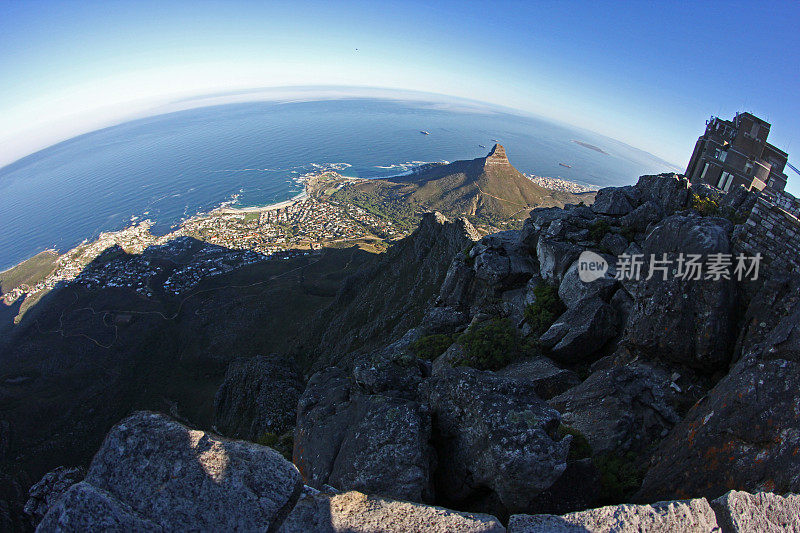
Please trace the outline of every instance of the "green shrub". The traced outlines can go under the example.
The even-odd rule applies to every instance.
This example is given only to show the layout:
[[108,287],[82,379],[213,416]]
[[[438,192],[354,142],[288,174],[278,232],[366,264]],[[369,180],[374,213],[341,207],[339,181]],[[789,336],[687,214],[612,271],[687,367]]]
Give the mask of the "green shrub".
[[413,343],[412,350],[417,357],[423,359],[432,360],[440,355],[453,343],[453,339],[450,335],[440,334],[434,334],[422,337]]
[[703,216],[718,216],[721,212],[719,204],[714,199],[707,197],[702,197],[696,194],[693,194],[691,200],[691,206]]
[[631,452],[623,455],[619,455],[611,453],[594,458],[593,461],[600,473],[601,479],[601,504],[616,504],[627,500],[634,492],[640,488],[644,475],[644,471],[636,466],[636,455]]
[[471,327],[459,337],[458,341],[464,346],[464,357],[454,364],[470,366],[482,370],[496,370],[505,366],[525,353],[526,349],[516,330],[508,319],[494,319]]
[[636,230],[630,226],[626,226],[621,228],[620,234],[630,242],[634,242],[636,235]]
[[609,232],[611,228],[608,222],[604,220],[600,220],[592,224],[589,229],[589,238],[593,241],[599,243],[602,238]]
[[288,461],[292,461],[293,449],[293,430],[291,429],[280,436],[272,432],[265,432],[257,438],[254,443],[270,447],[282,454]]
[[527,306],[524,312],[524,317],[532,329],[532,334],[536,337],[541,336],[555,321],[565,310],[565,306],[558,296],[558,291],[556,285],[546,284],[541,284],[534,288],[535,302]]
[[560,438],[564,438],[567,435],[572,435],[573,438],[570,444],[568,455],[568,460],[573,461],[590,457],[592,453],[591,447],[585,436],[579,431],[571,427],[564,424],[561,424],[558,429],[558,434]]

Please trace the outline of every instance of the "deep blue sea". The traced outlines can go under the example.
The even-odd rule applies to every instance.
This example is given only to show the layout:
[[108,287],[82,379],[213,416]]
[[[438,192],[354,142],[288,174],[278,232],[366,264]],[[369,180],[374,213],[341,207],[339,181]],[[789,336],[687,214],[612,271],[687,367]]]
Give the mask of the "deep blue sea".
[[[209,210],[238,195],[236,206],[262,205],[290,198],[302,190],[295,178],[320,169],[333,168],[348,176],[383,177],[398,174],[417,162],[465,159],[486,155],[496,138],[506,147],[510,160],[520,171],[600,186],[632,184],[639,175],[677,170],[653,156],[609,138],[534,118],[494,111],[464,110],[425,102],[376,99],[340,99],[287,103],[265,102],[238,103],[188,110],[136,120],[76,137],[31,155],[0,170],[0,271],[50,247],[65,251],[103,231],[124,229],[134,217],[153,219],[155,232],[164,234],[187,217]],[[571,141],[580,140],[602,148],[606,155]]]

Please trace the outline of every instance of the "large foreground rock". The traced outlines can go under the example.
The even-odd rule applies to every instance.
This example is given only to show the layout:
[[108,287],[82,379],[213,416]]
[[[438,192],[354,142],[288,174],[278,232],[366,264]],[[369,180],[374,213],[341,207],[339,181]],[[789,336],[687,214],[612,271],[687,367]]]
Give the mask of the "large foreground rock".
[[[413,400],[381,394],[367,394],[344,372],[336,368],[331,368],[313,375],[298,405],[298,420],[294,451],[294,461],[308,484],[319,489],[328,484],[342,490],[358,490],[390,497],[418,501],[431,499],[430,416],[426,408]],[[358,373],[363,379],[374,377],[365,384],[380,389],[396,384],[383,382],[366,369]]]
[[641,501],[694,494],[701,494],[714,498],[732,488],[751,491],[800,492],[800,398],[800,363],[781,359],[762,360],[750,354],[737,363],[728,376],[722,379],[703,401],[691,409],[683,421],[674,428],[655,452],[653,465],[647,473],[637,499]]
[[[447,501],[461,502],[487,499],[477,504],[496,513],[506,510],[513,512],[527,509],[539,493],[550,487],[565,471],[570,435],[557,441],[556,433],[560,420],[558,413],[537,396],[535,385],[523,379],[519,380],[461,367],[445,369],[423,383],[423,392],[427,397],[436,422],[434,441],[439,459],[436,484],[437,496]],[[501,504],[499,510],[490,503],[494,498]]]
[[726,533],[741,533],[754,532],[769,533],[796,532],[800,531],[800,496],[793,494],[782,496],[771,493],[758,493],[754,494],[738,491],[731,491],[711,502],[720,525]]
[[442,508],[369,496],[355,491],[334,495],[323,494],[312,490],[305,492],[294,509],[278,531],[282,533],[304,533],[308,532],[323,533],[348,532],[357,533],[398,533],[415,532],[452,533],[500,533],[506,530],[495,517],[483,514],[463,513]]
[[40,527],[44,531],[58,529],[59,524],[75,524],[74,529],[101,530],[149,530],[152,523],[166,530],[264,530],[280,523],[293,506],[303,487],[300,476],[295,467],[272,449],[245,442],[222,439],[202,431],[191,430],[161,414],[149,412],[138,412],[113,427],[93,460],[85,481],[72,487],[46,515]]
[[221,432],[231,437],[255,441],[269,433],[279,435],[294,427],[297,403],[304,388],[301,376],[292,361],[285,357],[274,356],[258,356],[248,360],[235,361],[229,365],[224,380],[215,397],[215,426]]
[[701,498],[689,500],[661,502],[650,505],[627,505],[610,506],[567,514],[562,516],[546,515],[517,515],[510,517],[508,533],[552,533],[556,532],[573,533],[632,533],[637,532],[659,533],[686,532],[707,533],[720,531],[714,513],[707,500]]

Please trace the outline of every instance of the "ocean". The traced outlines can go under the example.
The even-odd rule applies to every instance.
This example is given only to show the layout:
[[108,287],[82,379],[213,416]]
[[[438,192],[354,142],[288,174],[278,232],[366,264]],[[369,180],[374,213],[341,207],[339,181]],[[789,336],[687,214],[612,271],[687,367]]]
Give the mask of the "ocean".
[[[82,135],[50,147],[0,169],[0,271],[51,247],[64,251],[105,231],[118,231],[137,219],[151,218],[156,233],[166,233],[186,218],[228,202],[240,207],[284,201],[302,191],[301,175],[332,168],[347,176],[384,177],[399,174],[422,162],[468,159],[486,155],[496,139],[506,147],[510,161],[522,172],[565,179],[598,187],[633,183],[639,175],[678,170],[664,161],[613,139],[539,119],[490,109],[460,108],[437,103],[371,98],[354,98],[310,101],[235,103],[182,111],[136,120]],[[573,141],[579,141],[600,148],[601,152]]]

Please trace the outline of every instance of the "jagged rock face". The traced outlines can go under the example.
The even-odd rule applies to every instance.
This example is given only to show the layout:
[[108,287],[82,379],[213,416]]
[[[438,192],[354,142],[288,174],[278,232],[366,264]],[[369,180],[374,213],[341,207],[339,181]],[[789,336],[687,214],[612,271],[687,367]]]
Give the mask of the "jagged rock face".
[[302,378],[293,361],[282,356],[258,356],[248,360],[236,361],[229,365],[225,378],[215,397],[215,425],[218,430],[231,437],[255,441],[269,433],[280,435],[294,426],[297,402],[304,389]]
[[499,144],[495,144],[485,159],[484,167],[499,165],[510,165],[506,152],[505,148]]
[[635,187],[641,196],[642,201],[652,200],[662,208],[665,214],[669,215],[678,210],[685,208],[688,204],[690,196],[689,192],[689,181],[675,174],[662,174],[660,175],[649,175],[640,177]]
[[576,533],[596,533],[613,531],[618,533],[651,532],[671,532],[675,531],[705,533],[720,531],[714,512],[706,499],[702,498],[691,500],[655,503],[651,505],[626,505],[610,506],[567,514],[562,516],[546,515],[517,515],[510,517],[508,533],[549,533],[553,532]]
[[394,501],[366,495],[356,491],[333,495],[310,491],[306,491],[277,533],[302,533],[369,532],[394,533],[419,532],[448,533],[452,532],[475,533],[501,533],[506,530],[494,516],[472,513],[461,513],[441,508],[400,501]]
[[514,512],[528,508],[537,495],[551,486],[564,473],[571,436],[558,441],[555,436],[559,423],[559,414],[537,397],[534,386],[527,382],[462,367],[445,369],[424,382],[422,388],[435,418],[434,444],[438,454],[436,490],[441,501],[464,502],[469,501],[478,508],[485,507]]
[[[800,302],[800,274],[796,273],[785,274],[778,272],[774,272],[769,279],[764,280],[751,300],[748,306],[744,316],[734,352],[733,360],[737,361],[743,354],[755,349],[757,345],[765,341],[773,329],[783,318],[791,313],[793,308]],[[800,360],[798,356],[786,357],[793,360]]]
[[[342,490],[361,490],[374,494],[423,502],[432,498],[431,484],[430,415],[425,407],[416,402],[396,396],[363,393],[344,372],[336,368],[331,368],[313,375],[298,405],[298,422],[295,440],[294,460],[308,485],[320,488],[327,484]],[[371,384],[381,393],[380,382]]]
[[538,397],[542,399],[547,400],[576,386],[581,382],[577,374],[569,370],[560,368],[549,359],[545,357],[532,357],[511,364],[496,372],[496,374],[505,377],[524,380],[532,384]]
[[551,399],[548,403],[560,412],[563,423],[581,432],[588,440],[594,454],[638,452],[662,438],[680,419],[672,405],[674,401],[670,377],[665,373],[645,364],[628,364],[594,372],[581,384]]
[[48,473],[28,490],[29,498],[24,507],[24,512],[30,519],[34,526],[40,522],[47,512],[69,487],[82,480],[87,473],[83,467],[59,467]]
[[625,187],[610,187],[602,189],[598,191],[594,202],[591,207],[594,212],[598,214],[614,216],[621,216],[626,215],[632,211],[635,205],[639,203],[639,191],[630,185]]
[[[565,273],[558,289],[559,296],[563,303],[569,308],[574,308],[582,305],[582,302],[594,296],[596,296],[605,301],[609,299],[619,284],[613,277],[607,276],[588,282],[582,281],[579,276],[579,262],[575,261]],[[627,240],[624,247],[627,247]]]
[[324,368],[350,352],[377,350],[398,339],[410,329],[419,324],[430,301],[438,293],[453,258],[461,254],[479,238],[477,232],[464,217],[451,222],[439,213],[428,213],[423,218],[418,229],[412,234],[391,247],[378,264],[347,279],[332,305],[314,321],[320,330],[318,346],[322,355],[316,368]]
[[697,494],[715,497],[732,488],[754,491],[800,492],[800,463],[796,460],[800,449],[800,337],[800,305],[793,313],[785,317],[765,342],[743,357],[711,391],[705,399],[689,411],[684,420],[673,429],[654,454],[652,466],[645,477],[638,499],[649,499]]
[[189,429],[163,415],[149,412],[138,412],[118,424],[111,430],[91,464],[85,481],[73,486],[46,515],[40,526],[41,531],[68,530],[104,530],[115,526],[122,530],[259,530],[278,526],[300,495],[302,484],[298,471],[274,450],[246,442],[224,440],[203,432]]
[[[635,297],[622,342],[633,352],[710,371],[722,370],[729,359],[733,333],[733,306],[736,299],[735,286],[732,280],[683,280],[671,275],[664,281],[658,272],[648,281],[645,268],[640,282],[624,284]],[[704,262],[710,254],[731,254],[729,238],[732,226],[728,219],[680,215],[672,215],[659,223],[649,234],[644,244],[643,257],[648,258],[653,254],[658,260],[666,253],[668,259],[675,261],[679,254],[701,254]]]
[[596,296],[581,301],[579,305],[569,309],[557,319],[553,325],[538,339],[542,345],[550,350],[550,356],[555,360],[562,363],[573,363],[587,360],[605,345],[608,340],[616,336],[619,322],[616,313],[612,307]]
[[738,533],[758,532],[769,533],[777,533],[800,530],[800,496],[793,494],[782,496],[771,493],[762,492],[754,494],[740,491],[731,491],[710,503],[716,514],[719,525],[725,532]]

